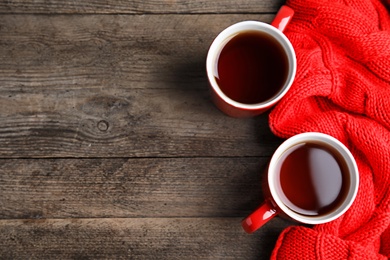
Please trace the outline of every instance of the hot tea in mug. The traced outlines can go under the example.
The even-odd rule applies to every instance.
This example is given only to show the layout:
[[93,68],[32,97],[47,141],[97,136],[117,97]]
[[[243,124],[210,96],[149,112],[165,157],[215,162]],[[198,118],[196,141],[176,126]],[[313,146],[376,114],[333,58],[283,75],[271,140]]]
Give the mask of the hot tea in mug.
[[350,180],[348,172],[348,167],[342,155],[335,149],[325,144],[319,144],[315,142],[305,142],[296,145],[287,150],[280,158],[276,168],[276,190],[285,205],[292,210],[300,214],[310,216],[319,216],[327,214],[337,208],[344,200],[348,193],[348,188],[350,185]]
[[281,144],[273,155],[265,173],[263,189],[266,199],[262,205],[241,222],[245,232],[252,233],[278,214],[281,214],[296,221],[307,224],[319,224],[331,221],[341,216],[352,204],[357,194],[359,182],[359,176],[356,163],[350,151],[339,141],[333,137],[322,133],[308,132],[291,137]]
[[292,17],[295,11],[284,5],[279,11],[271,25],[257,21],[245,21],[234,24],[222,31],[215,39],[211,45],[207,56],[206,67],[212,98],[216,106],[226,114],[235,117],[247,117],[259,115],[273,106],[287,93],[293,82],[296,71],[296,59],[294,50],[290,42],[282,32]]
[[231,38],[222,49],[218,56],[217,64],[217,68],[214,72],[216,81],[223,93],[232,99],[240,103],[251,104],[261,103],[270,99],[281,91],[287,79],[288,73],[288,58],[286,52],[281,44],[271,35],[259,31],[249,30],[238,33]]

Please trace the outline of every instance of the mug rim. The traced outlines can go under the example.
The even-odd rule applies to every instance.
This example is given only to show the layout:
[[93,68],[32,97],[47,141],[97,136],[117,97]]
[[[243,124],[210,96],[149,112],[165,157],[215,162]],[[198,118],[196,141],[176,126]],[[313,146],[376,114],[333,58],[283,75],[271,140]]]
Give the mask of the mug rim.
[[[346,212],[351,206],[357,195],[359,184],[359,171],[355,160],[352,154],[346,146],[337,139],[329,135],[317,132],[305,132],[307,133],[302,133],[289,138],[280,145],[272,156],[268,169],[268,186],[271,193],[271,199],[282,212],[291,218],[299,222],[307,224],[322,224],[336,219]],[[313,141],[325,144],[337,150],[344,159],[347,165],[350,181],[350,186],[347,194],[342,203],[334,210],[324,215],[314,216],[304,215],[296,212],[287,207],[283,202],[276,190],[275,169],[280,158],[286,151],[298,144],[306,142],[304,141]]]
[[[221,32],[217,36],[212,43],[208,51],[206,62],[206,68],[208,80],[212,88],[216,93],[220,97],[228,104],[237,108],[252,110],[264,109],[270,107],[279,101],[289,90],[295,78],[297,65],[295,51],[290,41],[280,30],[269,24],[259,21],[248,20],[235,23],[226,28]],[[289,62],[289,70],[288,77],[284,85],[279,92],[269,99],[260,103],[250,104],[242,103],[234,100],[227,96],[221,89],[215,79],[215,65],[217,62],[217,57],[227,42],[235,35],[241,32],[252,30],[264,32],[270,35],[280,43],[285,51]]]

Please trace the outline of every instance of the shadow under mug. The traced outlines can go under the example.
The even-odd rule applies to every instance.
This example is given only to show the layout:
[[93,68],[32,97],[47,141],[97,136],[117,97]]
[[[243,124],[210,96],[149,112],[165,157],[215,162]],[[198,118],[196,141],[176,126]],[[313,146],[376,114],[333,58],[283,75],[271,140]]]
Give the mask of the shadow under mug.
[[[282,6],[271,25],[263,22],[255,21],[243,21],[232,25],[221,32],[214,40],[209,49],[206,62],[206,69],[212,98],[214,103],[221,111],[230,116],[235,117],[250,117],[258,115],[266,111],[278,102],[287,92],[291,86],[295,77],[296,69],[296,56],[292,45],[288,39],[283,33],[283,31],[293,16],[294,12],[292,9],[286,6]],[[219,58],[224,47],[237,35],[249,31],[262,33],[273,39],[278,46],[273,47],[281,46],[287,59],[287,69],[286,78],[274,95],[265,100],[263,100],[258,103],[247,103],[236,100],[224,92],[217,80]],[[234,85],[235,91],[242,91],[243,86],[238,85]],[[258,88],[264,88],[260,82]],[[286,75],[278,75],[277,77],[283,77]]]
[[[351,206],[357,194],[359,183],[359,175],[357,165],[353,156],[349,150],[339,141],[333,137],[322,133],[312,132],[309,132],[296,135],[288,139],[279,146],[273,155],[268,166],[263,181],[263,192],[266,199],[264,203],[241,222],[242,226],[247,233],[251,233],[255,231],[278,214],[301,223],[313,225],[317,224],[321,224],[332,221],[344,214]],[[315,215],[300,211],[295,210],[288,198],[284,193],[284,188],[281,179],[283,179],[281,167],[288,156],[299,147],[306,144],[315,144],[315,150],[310,153],[306,151],[304,156],[311,156],[311,164],[303,163],[307,161],[291,157],[289,166],[291,170],[287,172],[292,174],[287,185],[290,195],[300,194],[301,198],[306,199],[310,193],[317,196],[316,200],[331,202],[329,207],[326,212]],[[310,180],[307,185],[301,174],[296,171],[308,168],[314,173],[322,174]],[[333,162],[323,155],[325,150],[317,150],[319,149],[325,149],[331,153],[334,158],[337,158],[337,167],[342,166],[338,172],[339,168],[332,167]],[[330,181],[329,176],[333,178],[342,178],[342,183],[343,187]],[[329,190],[332,190],[331,194],[321,197],[325,192],[329,194]],[[336,200],[335,194],[337,197],[337,203],[334,203]],[[305,189],[310,190],[307,194]]]

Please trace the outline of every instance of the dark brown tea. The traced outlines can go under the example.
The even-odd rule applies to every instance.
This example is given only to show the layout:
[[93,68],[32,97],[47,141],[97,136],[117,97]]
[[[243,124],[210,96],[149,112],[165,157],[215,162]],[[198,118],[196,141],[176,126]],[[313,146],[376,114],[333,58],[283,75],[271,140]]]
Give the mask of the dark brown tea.
[[341,204],[347,195],[350,184],[348,171],[346,163],[340,154],[329,147],[313,143],[302,143],[291,148],[280,158],[280,162],[277,170],[280,182],[279,192],[284,204],[292,210],[302,215],[317,216],[323,215],[331,212]]
[[238,34],[231,39],[223,48],[220,53],[217,64],[217,69],[215,77],[218,84],[224,94],[233,100],[241,103],[250,104],[260,103],[269,100],[279,92],[283,87],[287,79],[289,66],[287,55],[282,45],[275,39],[271,36],[265,33],[257,31],[247,31]]

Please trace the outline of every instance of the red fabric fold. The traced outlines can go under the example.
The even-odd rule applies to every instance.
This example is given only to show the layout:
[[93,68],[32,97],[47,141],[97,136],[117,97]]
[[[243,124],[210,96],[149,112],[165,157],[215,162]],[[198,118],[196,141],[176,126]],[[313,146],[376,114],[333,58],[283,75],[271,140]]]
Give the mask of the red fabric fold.
[[390,253],[390,119],[390,1],[368,0],[341,0],[335,1],[313,0],[291,0],[286,3],[295,10],[295,15],[285,32],[295,48],[297,59],[297,75],[291,90],[269,115],[271,130],[280,137],[287,138],[299,133],[315,131],[331,135],[343,142],[350,150],[357,161],[360,177],[359,192],[353,205],[344,215],[335,221],[310,228],[297,226],[286,229],[279,238],[271,259],[390,259]]

